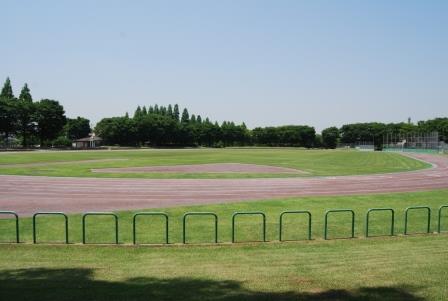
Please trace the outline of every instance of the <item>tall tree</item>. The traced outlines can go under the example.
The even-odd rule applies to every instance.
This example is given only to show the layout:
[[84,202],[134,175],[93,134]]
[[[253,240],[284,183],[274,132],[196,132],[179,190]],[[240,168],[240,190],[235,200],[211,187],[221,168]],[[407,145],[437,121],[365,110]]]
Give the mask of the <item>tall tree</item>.
[[173,109],[171,104],[169,104],[167,110],[167,116],[168,116],[172,118],[173,118]]
[[188,123],[189,121],[189,114],[187,109],[185,107],[182,113],[181,122],[182,123]]
[[45,145],[45,143],[56,138],[60,133],[64,126],[66,122],[65,112],[63,107],[59,103],[58,101],[46,99],[43,99],[36,103],[36,108],[35,119],[37,123],[37,131],[40,141],[41,145]]
[[30,102],[32,102],[32,96],[29,88],[27,84],[28,83],[25,83],[20,93],[19,100]]
[[0,93],[0,133],[2,133],[4,138],[7,139],[11,133],[15,132],[17,124],[17,106],[16,106],[12,88],[11,83],[9,77],[6,80]]
[[28,147],[29,138],[35,131],[35,126],[36,126],[34,118],[35,106],[33,102],[30,90],[27,84],[25,84],[21,91],[17,104],[17,121],[18,129],[17,129],[19,133],[22,137],[22,143],[23,147]]
[[0,94],[0,97],[11,100],[15,97],[14,96],[11,84],[9,77],[6,78],[8,79],[6,79]]
[[17,107],[14,100],[4,97],[0,97],[0,134],[2,134],[4,139],[6,139],[15,131],[17,122]]
[[178,122],[180,117],[180,113],[178,104],[175,104],[173,111],[173,118]]
[[138,118],[142,116],[142,111],[140,106],[139,105],[134,113],[134,117],[133,115],[134,118]]

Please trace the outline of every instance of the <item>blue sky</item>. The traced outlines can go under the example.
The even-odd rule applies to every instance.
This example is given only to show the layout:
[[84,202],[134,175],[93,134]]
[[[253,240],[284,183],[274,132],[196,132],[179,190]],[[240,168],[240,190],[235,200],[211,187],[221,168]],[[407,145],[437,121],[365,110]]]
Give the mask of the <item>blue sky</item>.
[[104,117],[123,115],[128,110],[131,114],[137,105],[177,103],[193,112],[218,120],[245,121],[248,127],[288,124],[310,124],[320,130],[329,126],[353,122],[376,121],[388,122],[425,119],[448,115],[448,1],[164,1],[17,1],[2,1],[2,34],[0,52],[0,81],[10,76],[16,94],[27,81],[35,99],[48,98],[59,100],[64,106],[69,117],[84,116],[95,122]]

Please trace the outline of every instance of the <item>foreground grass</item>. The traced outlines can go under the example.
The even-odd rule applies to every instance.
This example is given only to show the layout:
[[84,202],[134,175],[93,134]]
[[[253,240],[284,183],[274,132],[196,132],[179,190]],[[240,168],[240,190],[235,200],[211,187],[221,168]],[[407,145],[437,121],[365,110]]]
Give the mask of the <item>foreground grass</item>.
[[[161,209],[170,215],[170,242],[181,242],[181,217],[185,211],[213,211],[219,215],[219,241],[230,241],[231,214],[235,211],[264,211],[267,215],[267,239],[273,241],[278,240],[278,215],[282,210],[307,209],[313,213],[313,240],[297,242],[245,243],[213,245],[178,245],[149,247],[81,245],[4,244],[0,246],[0,300],[224,300],[228,301],[245,300],[396,300],[400,301],[443,300],[448,299],[448,234],[438,234],[392,237],[363,238],[365,211],[373,207],[390,207],[397,210],[396,231],[403,232],[403,208],[413,205],[428,205],[433,208],[432,231],[436,228],[436,208],[448,202],[448,189],[438,191],[361,196],[317,197]],[[362,239],[322,240],[324,210],[333,208],[353,208],[356,213],[356,235]],[[206,217],[193,217],[187,222],[189,242],[209,242],[213,241],[212,220]],[[55,217],[38,217],[38,241],[63,241],[62,219]],[[90,217],[88,221],[88,240],[100,242],[114,241],[111,219]],[[143,218],[139,223],[139,242],[163,242],[163,221],[156,218]],[[237,240],[256,240],[261,238],[260,220],[254,217],[242,217],[238,221]],[[306,221],[304,217],[292,216],[285,220],[285,239],[306,239]],[[342,214],[330,218],[330,237],[343,237],[349,234],[349,216]],[[387,214],[378,213],[371,217],[372,234],[388,235],[390,220]],[[120,242],[132,242],[131,212],[120,212]],[[425,217],[422,211],[410,214],[410,231],[425,232]],[[81,223],[79,215],[70,215],[70,242],[80,242]],[[0,223],[0,240],[13,239],[11,220],[2,219]],[[21,219],[21,232],[23,240],[31,242],[31,219]],[[443,230],[448,230],[448,210],[443,213]]]
[[[124,177],[147,178],[242,178],[259,177],[324,176],[367,174],[416,170],[429,167],[426,163],[393,153],[377,152],[363,152],[343,150],[305,150],[289,148],[246,148],[242,149],[197,149],[163,150],[102,151],[6,153],[0,155],[0,174],[63,176],[90,177]],[[293,168],[306,172],[308,174],[261,174],[239,173],[113,173],[92,173],[91,169],[103,168],[191,164],[204,164],[206,163],[244,163],[266,165]],[[105,160],[101,161],[87,161],[89,160]]]
[[229,301],[244,300],[364,300],[399,301],[444,300],[448,299],[448,235],[434,235],[390,239],[380,238],[365,240],[336,240],[323,242],[258,244],[239,244],[216,247],[204,246],[137,248],[133,247],[87,246],[0,245],[0,300],[204,300],[225,300]]

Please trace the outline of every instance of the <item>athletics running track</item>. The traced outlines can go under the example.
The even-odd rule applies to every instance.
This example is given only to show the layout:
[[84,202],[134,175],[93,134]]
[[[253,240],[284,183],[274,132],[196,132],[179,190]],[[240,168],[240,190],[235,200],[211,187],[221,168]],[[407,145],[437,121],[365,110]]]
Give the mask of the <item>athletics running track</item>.
[[448,157],[424,154],[413,154],[412,157],[429,162],[434,167],[424,170],[409,172],[373,175],[308,178],[243,179],[111,179],[89,178],[70,178],[23,176],[0,176],[0,210],[13,210],[22,215],[30,215],[38,211],[63,211],[69,213],[89,211],[113,211],[131,209],[144,209],[194,204],[204,204],[275,198],[303,196],[368,194],[374,193],[403,192],[448,188]]

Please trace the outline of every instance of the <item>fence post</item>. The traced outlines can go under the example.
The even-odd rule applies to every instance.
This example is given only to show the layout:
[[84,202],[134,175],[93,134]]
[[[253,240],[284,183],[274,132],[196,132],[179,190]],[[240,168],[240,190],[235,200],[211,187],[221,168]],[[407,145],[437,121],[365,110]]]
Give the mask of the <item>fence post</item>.
[[169,242],[169,223],[168,221],[169,219],[167,214],[162,212],[137,212],[139,213],[135,213],[133,217],[133,243],[135,246],[136,242],[136,221],[138,216],[161,216],[165,217],[165,240],[167,245]]
[[351,238],[354,238],[355,234],[354,235],[355,223],[355,213],[353,210],[349,209],[333,209],[331,210],[327,210],[325,214],[324,229],[324,239],[327,240],[328,238],[328,216],[330,213],[341,212],[350,212],[352,217],[351,222]]
[[13,211],[0,211],[0,214],[3,215],[13,215],[15,218],[16,237],[16,243],[20,243],[19,234],[19,217],[17,213]]
[[186,220],[188,216],[212,216],[214,217],[215,233],[215,243],[218,243],[218,217],[215,213],[211,212],[188,212],[183,215],[183,244],[186,244]]
[[36,223],[36,217],[39,215],[56,215],[63,216],[65,221],[65,243],[67,244],[69,243],[68,230],[68,218],[66,214],[62,212],[38,212],[34,214],[32,218],[33,230],[33,243],[35,244],[37,243],[37,239],[36,228],[37,230]]
[[280,214],[279,223],[279,241],[284,241],[282,240],[283,220],[283,216],[287,214],[307,214],[308,216],[308,240],[311,240],[312,238],[312,216],[310,211],[285,211]]
[[391,213],[391,225],[390,236],[394,236],[395,215],[395,213],[393,209],[391,208],[370,208],[372,209],[368,209],[366,216],[366,231],[365,233],[366,237],[369,237],[369,217],[371,212],[376,211],[390,211]]
[[415,206],[413,207],[409,207],[405,209],[405,224],[404,235],[407,235],[408,221],[408,212],[411,210],[418,210],[423,209],[427,210],[427,232],[425,233],[430,233],[430,227],[431,211],[430,207],[426,206]]
[[441,233],[441,225],[442,209],[444,208],[448,208],[448,205],[441,205],[443,206],[439,207],[438,212],[438,233]]
[[87,212],[82,215],[82,243],[85,244],[86,244],[86,223],[85,221],[87,216],[110,216],[114,217],[115,223],[115,244],[118,244],[118,217],[115,213],[107,212]]
[[266,242],[266,217],[265,213],[257,211],[253,211],[255,212],[235,212],[232,216],[232,243],[234,243],[236,242],[235,235],[235,220],[236,216],[241,215],[261,215],[263,220],[263,224],[262,222],[263,228],[263,242]]

